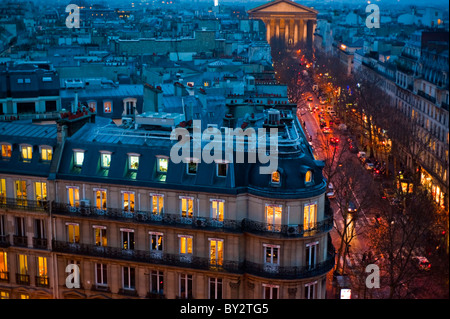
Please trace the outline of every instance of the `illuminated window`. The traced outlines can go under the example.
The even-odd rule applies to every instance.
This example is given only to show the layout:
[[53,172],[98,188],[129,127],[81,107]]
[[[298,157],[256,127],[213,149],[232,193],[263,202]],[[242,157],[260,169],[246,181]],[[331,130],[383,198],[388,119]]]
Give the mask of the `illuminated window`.
[[101,168],[105,169],[109,169],[110,168],[111,158],[111,153],[109,152],[101,152],[100,159],[101,164]]
[[155,215],[159,215],[163,214],[164,210],[164,195],[162,194],[150,194],[151,206],[151,212]]
[[0,252],[0,281],[2,280],[6,280],[7,278],[8,271],[7,258],[7,252]]
[[78,243],[79,243],[80,237],[80,233],[79,224],[75,223],[66,223],[67,239],[68,242],[73,244]]
[[308,170],[305,175],[305,183],[311,183],[312,181],[312,171]]
[[317,208],[317,203],[312,203],[314,204],[308,204],[304,206],[304,230],[306,230],[313,229],[315,225],[316,220]]
[[30,298],[28,294],[20,294],[20,299],[29,299]]
[[83,165],[84,159],[84,150],[74,150],[74,166],[77,167],[81,167]]
[[168,158],[166,157],[158,157],[157,160],[157,171],[161,173],[167,173],[168,167]]
[[224,217],[224,200],[215,199],[211,199],[211,218],[212,218],[219,221],[223,221]]
[[181,202],[180,206],[181,212],[181,216],[183,217],[192,218],[193,216],[193,197],[180,197]]
[[135,243],[134,238],[134,230],[132,229],[121,228],[120,231],[121,231],[122,247],[123,250],[134,250]]
[[4,291],[0,291],[0,299],[9,299],[10,297],[9,292]]
[[193,238],[192,236],[182,235],[178,235],[179,239],[180,247],[180,254],[192,254],[193,250]]
[[26,181],[21,180],[17,180],[16,182],[15,180],[15,189],[16,201],[18,205],[26,206],[27,204],[27,188]]
[[48,161],[48,162],[52,160],[52,148],[50,147],[45,146],[41,146],[40,148],[41,158],[42,161]]
[[97,246],[106,247],[107,245],[107,228],[104,226],[93,225],[95,244]]
[[67,186],[67,192],[68,200],[68,204],[73,207],[79,207],[79,200],[80,202],[79,193],[79,187]]
[[47,190],[46,183],[44,182],[35,182],[35,198],[39,206],[43,205],[46,200],[47,202]]
[[107,191],[106,189],[94,188],[95,206],[97,209],[102,210],[106,210]]
[[280,173],[277,171],[276,171],[272,173],[271,178],[271,182],[274,184],[279,184],[280,182]]
[[93,111],[91,112],[96,112],[96,108],[97,104],[96,101],[89,101],[88,103],[88,107]]
[[210,246],[210,264],[213,265],[221,266],[223,263],[223,249],[224,251],[223,244],[223,239],[219,239],[209,238]]
[[128,212],[134,212],[135,210],[135,193],[133,192],[126,191],[122,191],[122,200],[123,206],[122,204],[123,210],[123,211]]
[[139,166],[139,155],[137,154],[128,154],[129,167],[127,167],[131,170],[137,170]]
[[103,104],[104,109],[104,113],[111,113],[112,111],[112,102],[110,101],[104,101]]
[[150,250],[153,251],[163,251],[163,233],[157,232],[149,232],[150,238]]
[[12,146],[9,144],[1,144],[1,154],[3,159],[9,159],[11,156],[12,150]]
[[23,275],[28,275],[28,268],[27,255],[21,254],[19,254],[18,257],[18,274]]
[[280,231],[282,212],[282,206],[280,205],[267,205],[266,203],[265,210],[265,214],[267,226],[267,230],[274,231]]
[[27,162],[31,161],[32,157],[32,146],[28,145],[21,145],[20,147],[21,153],[21,157],[23,161]]
[[48,277],[47,262],[47,258],[45,257],[37,257],[38,271],[38,276],[37,281],[38,279],[38,285],[44,286],[48,285]]
[[5,179],[0,179],[0,203],[6,203],[6,184]]

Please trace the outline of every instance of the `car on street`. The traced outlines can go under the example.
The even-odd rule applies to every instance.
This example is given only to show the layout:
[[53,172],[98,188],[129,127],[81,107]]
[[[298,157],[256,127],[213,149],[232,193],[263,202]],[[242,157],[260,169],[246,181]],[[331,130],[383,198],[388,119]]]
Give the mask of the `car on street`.
[[332,183],[329,183],[327,193],[326,192],[327,197],[333,199],[331,198],[335,198],[334,187]]
[[349,201],[348,206],[348,212],[351,213],[356,212],[357,208],[356,210],[356,206],[353,201]]
[[331,134],[332,133],[332,129],[328,127],[324,127],[323,129],[323,133],[326,134]]
[[338,144],[340,140],[339,139],[338,137],[331,137],[330,139],[330,143],[333,144]]
[[366,153],[362,151],[361,151],[357,153],[357,156],[360,160],[363,156],[364,159],[366,157]]
[[311,95],[312,96],[308,96],[307,101],[313,101],[313,96]]
[[419,270],[428,271],[431,269],[431,264],[427,258],[422,256],[415,256],[412,258],[414,263]]
[[372,162],[368,161],[366,161],[364,166],[366,170],[370,170],[370,171],[374,169],[374,164]]
[[353,153],[357,153],[358,151],[358,149],[354,142],[350,142],[352,143],[349,143],[349,150]]

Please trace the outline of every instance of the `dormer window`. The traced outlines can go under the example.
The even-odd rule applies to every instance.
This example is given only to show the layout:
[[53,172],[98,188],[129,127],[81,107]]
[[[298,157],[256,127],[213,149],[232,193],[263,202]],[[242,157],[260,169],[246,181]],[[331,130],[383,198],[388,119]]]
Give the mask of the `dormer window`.
[[48,162],[52,160],[52,147],[48,146],[40,146],[40,150],[41,158],[42,161]]
[[11,158],[12,148],[11,144],[1,144],[1,155],[3,159],[7,159]]
[[84,160],[84,150],[73,150],[74,156],[74,167],[82,167]]
[[22,159],[24,162],[28,162],[31,161],[32,157],[32,146],[30,145],[21,145],[20,148],[21,155]]
[[187,165],[186,170],[187,168],[187,174],[194,175],[197,173],[198,164],[198,160],[193,158],[189,159],[188,159]]
[[217,161],[216,164],[216,175],[219,177],[226,177],[227,175],[228,163],[224,161]]
[[271,174],[271,183],[277,185],[279,185],[281,180],[281,175],[279,171],[276,171]]
[[157,171],[160,173],[167,173],[168,167],[168,157],[162,157],[162,156],[157,158]]
[[100,160],[101,168],[104,169],[109,169],[111,161],[111,152],[103,151],[101,151]]
[[305,175],[305,184],[312,183],[312,171],[310,170],[308,170]]
[[128,161],[129,163],[128,168],[131,170],[137,170],[139,166],[139,160],[140,154],[128,154]]

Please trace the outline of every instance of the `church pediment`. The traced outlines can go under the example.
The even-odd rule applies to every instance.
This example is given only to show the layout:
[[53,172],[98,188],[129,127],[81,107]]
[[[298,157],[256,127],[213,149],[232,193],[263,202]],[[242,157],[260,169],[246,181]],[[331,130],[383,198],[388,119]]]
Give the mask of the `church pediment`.
[[260,6],[250,10],[247,12],[250,14],[265,13],[263,14],[272,13],[312,13],[317,14],[318,12],[311,8],[301,5],[290,0],[276,0]]

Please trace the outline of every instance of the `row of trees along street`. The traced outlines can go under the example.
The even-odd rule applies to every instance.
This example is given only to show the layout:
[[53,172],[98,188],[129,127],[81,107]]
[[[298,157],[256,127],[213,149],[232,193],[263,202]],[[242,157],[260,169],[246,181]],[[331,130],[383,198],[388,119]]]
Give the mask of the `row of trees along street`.
[[[388,288],[386,298],[408,298],[430,286],[430,281],[438,281],[447,287],[446,296],[448,295],[448,241],[442,238],[448,238],[448,213],[442,211],[428,193],[420,187],[420,172],[409,172],[411,187],[405,193],[401,187],[397,187],[396,173],[401,167],[401,152],[406,149],[417,160],[432,137],[423,135],[423,140],[415,139],[420,126],[414,119],[408,120],[402,110],[392,107],[393,100],[380,87],[379,79],[371,78],[368,74],[356,75],[348,75],[338,58],[298,47],[294,51],[303,53],[295,55],[285,49],[281,43],[273,42],[272,47],[272,54],[278,81],[287,85],[291,101],[295,103],[301,99],[301,93],[312,93],[312,85],[318,73],[328,73],[328,77],[322,77],[318,84],[321,92],[328,92],[336,103],[337,113],[342,122],[347,125],[350,135],[355,136],[361,145],[366,145],[368,155],[383,159],[386,163],[387,172],[383,184],[392,187],[400,204],[392,205],[388,200],[382,199],[383,190],[377,182],[359,166],[355,168],[355,155],[349,152],[347,144],[342,144],[338,147],[324,146],[329,149],[325,161],[324,174],[334,187],[334,202],[336,206],[334,229],[340,242],[333,244],[337,249],[337,260],[335,273],[352,275],[357,283],[354,288],[363,293],[358,295],[370,298],[372,292],[365,288],[365,265],[372,263],[378,264],[381,272],[381,285]],[[358,236],[367,237],[368,251],[360,252],[363,257],[351,269],[345,264],[353,241]],[[420,271],[415,263],[414,256],[427,256],[433,264],[431,272]],[[304,77],[301,73],[305,68],[300,61],[301,57],[314,62],[315,68],[308,69],[309,77]],[[378,142],[387,140],[391,143],[380,148]],[[339,97],[334,89],[329,88],[341,87]],[[376,216],[376,219],[366,219],[367,216]]]

